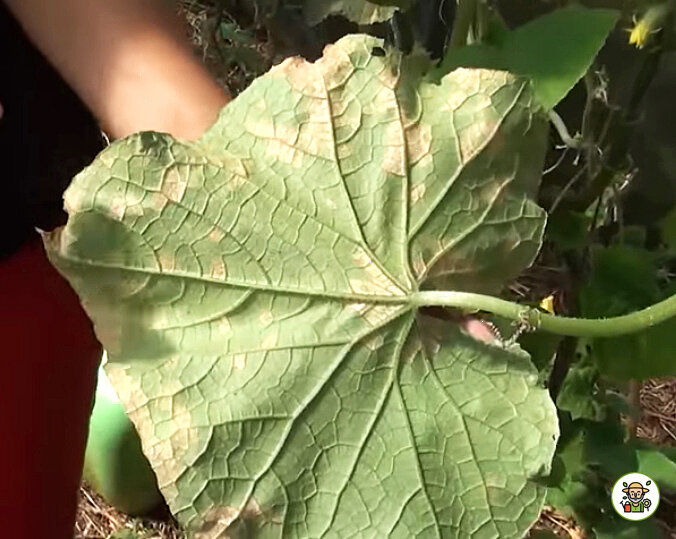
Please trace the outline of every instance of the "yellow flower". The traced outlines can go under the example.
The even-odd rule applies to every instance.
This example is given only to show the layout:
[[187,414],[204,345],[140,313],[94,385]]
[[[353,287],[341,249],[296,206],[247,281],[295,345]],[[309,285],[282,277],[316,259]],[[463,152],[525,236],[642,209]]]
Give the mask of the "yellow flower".
[[541,300],[540,305],[541,308],[546,311],[552,314],[555,314],[554,305],[554,297],[555,296],[551,295]]
[[635,23],[633,27],[629,30],[630,34],[629,39],[629,44],[634,45],[640,49],[644,47],[647,43],[651,32],[650,26],[646,23],[645,19],[641,19],[641,20]]
[[633,22],[633,27],[629,29],[629,43],[640,49],[644,47],[648,44],[651,35],[659,31],[664,20],[671,10],[671,2],[667,1],[659,5],[654,6],[648,9],[642,17],[638,20],[634,17]]

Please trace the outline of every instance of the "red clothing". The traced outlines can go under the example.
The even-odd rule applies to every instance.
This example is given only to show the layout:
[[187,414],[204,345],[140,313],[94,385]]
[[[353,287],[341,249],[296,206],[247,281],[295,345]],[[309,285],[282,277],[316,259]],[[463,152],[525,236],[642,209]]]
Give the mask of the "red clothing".
[[14,539],[71,539],[89,417],[94,393],[97,368],[102,352],[93,334],[90,322],[82,310],[75,294],[66,282],[47,261],[39,238],[35,235],[30,242],[9,258],[0,262],[0,337],[2,358],[0,364],[0,536]]
[[3,207],[0,211],[0,433],[0,539],[71,539],[87,431],[100,353],[89,322],[70,287],[47,262],[34,227],[49,230],[64,222],[62,192],[74,174],[91,161],[101,147],[101,137],[96,121],[72,91],[29,41],[0,0],[0,54],[4,71],[0,78],[0,100],[4,114],[0,122],[0,160],[2,164]]

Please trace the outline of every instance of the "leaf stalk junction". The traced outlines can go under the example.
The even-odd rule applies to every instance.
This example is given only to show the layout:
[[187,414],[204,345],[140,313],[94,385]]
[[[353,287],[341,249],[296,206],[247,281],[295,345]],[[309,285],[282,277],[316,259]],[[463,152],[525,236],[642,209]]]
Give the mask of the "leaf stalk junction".
[[523,323],[531,330],[541,330],[556,334],[579,337],[615,337],[648,329],[676,315],[676,294],[660,302],[636,312],[616,317],[597,319],[576,318],[553,315],[542,312],[538,309],[491,296],[473,293],[450,291],[420,291],[412,294],[411,301],[418,306],[433,306],[450,307],[468,310],[480,310]]

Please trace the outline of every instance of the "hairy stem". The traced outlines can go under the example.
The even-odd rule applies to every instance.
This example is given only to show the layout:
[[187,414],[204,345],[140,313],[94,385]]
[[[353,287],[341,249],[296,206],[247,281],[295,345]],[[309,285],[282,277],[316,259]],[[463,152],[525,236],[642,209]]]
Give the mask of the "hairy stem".
[[481,310],[523,323],[530,329],[547,331],[556,334],[581,337],[613,337],[641,331],[658,324],[676,315],[676,294],[654,305],[630,314],[610,318],[596,319],[588,319],[557,316],[544,313],[535,308],[529,307],[491,296],[472,293],[447,291],[421,291],[413,294],[411,299],[416,306],[436,306],[451,307],[476,311]]

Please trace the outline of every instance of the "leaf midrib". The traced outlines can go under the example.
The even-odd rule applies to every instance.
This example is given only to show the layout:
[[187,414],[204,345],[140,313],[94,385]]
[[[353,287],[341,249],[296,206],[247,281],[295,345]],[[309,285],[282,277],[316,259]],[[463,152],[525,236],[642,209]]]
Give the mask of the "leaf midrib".
[[189,273],[175,270],[168,270],[141,268],[90,260],[72,256],[66,257],[53,250],[52,254],[69,263],[73,263],[92,268],[123,271],[160,277],[182,279],[241,289],[311,297],[357,303],[402,305],[414,308],[418,306],[411,300],[415,292],[408,292],[400,294],[383,295],[377,294],[332,293],[324,291],[288,288],[282,286],[254,284],[247,282],[241,282],[234,280],[225,281],[202,275],[197,276]]

